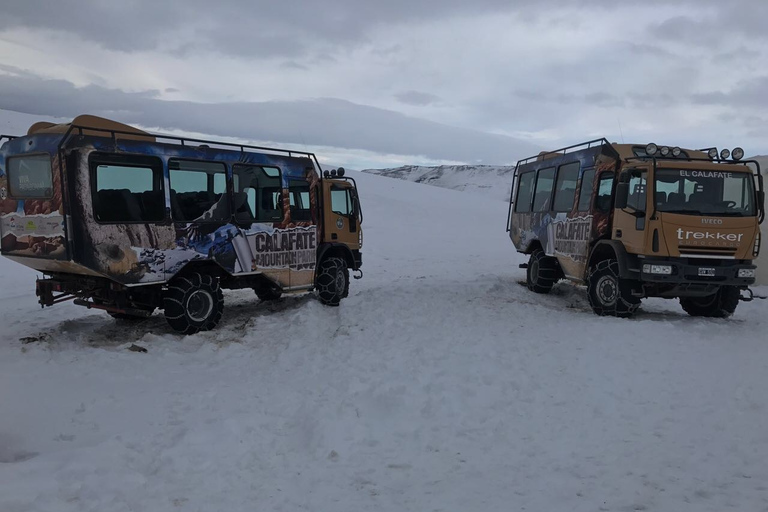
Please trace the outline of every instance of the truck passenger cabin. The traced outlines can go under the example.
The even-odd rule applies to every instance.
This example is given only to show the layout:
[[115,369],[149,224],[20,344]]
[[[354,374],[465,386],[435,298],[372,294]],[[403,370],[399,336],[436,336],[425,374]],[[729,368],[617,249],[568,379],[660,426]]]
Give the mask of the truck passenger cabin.
[[715,147],[697,151],[654,145],[613,144],[602,138],[520,160],[516,166],[506,230],[518,251],[530,255],[526,267],[528,288],[537,293],[548,293],[559,279],[565,278],[587,285],[591,307],[599,315],[631,316],[643,297],[679,298],[684,310],[693,315],[723,317],[732,314],[738,301],[752,298],[748,286],[754,283],[755,269],[752,260],[758,256],[760,241],[759,225],[764,217],[763,181],[757,161],[742,161],[743,149],[718,153]]
[[163,308],[172,328],[187,334],[215,327],[223,307],[221,288],[252,288],[262,300],[276,299],[284,292],[316,290],[322,302],[335,306],[348,292],[349,269],[361,270],[362,217],[355,181],[342,171],[322,173],[314,154],[151,134],[126,125],[93,116],[80,116],[69,124],[36,123],[24,137],[7,137],[0,149],[0,226],[2,255],[44,273],[48,278],[38,281],[37,292],[43,307],[74,298],[76,304],[103,309],[119,319],[146,318],[155,308]]

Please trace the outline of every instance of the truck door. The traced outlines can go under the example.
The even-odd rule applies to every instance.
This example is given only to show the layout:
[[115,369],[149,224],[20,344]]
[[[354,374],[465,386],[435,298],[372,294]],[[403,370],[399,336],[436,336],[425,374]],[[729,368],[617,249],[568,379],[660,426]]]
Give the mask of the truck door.
[[640,254],[644,252],[647,218],[647,190],[648,186],[647,179],[647,170],[634,168],[622,171],[619,179],[623,182],[627,182],[629,186],[626,208],[614,210],[614,217],[612,238],[621,241],[629,253]]
[[327,242],[344,244],[350,246],[357,246],[359,225],[357,196],[351,183],[345,181],[323,180],[324,226],[324,240]]

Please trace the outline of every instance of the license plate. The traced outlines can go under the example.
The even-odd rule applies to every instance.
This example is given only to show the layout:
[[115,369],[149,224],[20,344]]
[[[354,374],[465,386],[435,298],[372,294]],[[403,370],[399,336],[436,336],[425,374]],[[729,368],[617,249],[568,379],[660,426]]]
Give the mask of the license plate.
[[703,267],[698,269],[698,274],[699,276],[708,277],[714,277],[716,274],[716,269],[714,268],[705,268]]

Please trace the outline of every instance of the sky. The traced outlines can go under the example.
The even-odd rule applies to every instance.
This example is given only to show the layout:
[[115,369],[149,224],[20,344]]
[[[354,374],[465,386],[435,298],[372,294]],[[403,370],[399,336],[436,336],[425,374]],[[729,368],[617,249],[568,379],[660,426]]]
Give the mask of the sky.
[[14,112],[64,119],[87,112],[163,132],[191,133],[316,151],[323,160],[353,168],[442,163],[509,164],[535,153],[603,136],[612,141],[677,145],[684,147],[743,147],[747,155],[768,153],[768,3],[764,0],[648,0],[641,2],[594,0],[390,0],[384,3],[360,0],[290,1],[235,0],[201,1],[10,0],[0,12],[0,123]]

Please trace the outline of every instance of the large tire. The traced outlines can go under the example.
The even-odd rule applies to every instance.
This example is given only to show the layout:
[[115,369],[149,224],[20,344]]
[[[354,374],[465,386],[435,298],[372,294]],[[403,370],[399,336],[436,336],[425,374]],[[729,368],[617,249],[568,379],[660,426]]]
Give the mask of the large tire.
[[349,283],[349,272],[346,263],[343,258],[333,257],[328,257],[321,262],[318,269],[316,283],[317,294],[321,302],[326,305],[334,306],[338,306],[341,299],[348,295]]
[[536,293],[545,294],[549,293],[554,285],[560,278],[561,272],[556,258],[547,256],[542,249],[535,249],[530,256],[527,268],[527,287],[532,291]]
[[212,329],[217,325],[221,318],[223,311],[223,294],[217,278],[207,274],[191,273],[174,278],[169,284],[168,291],[164,294],[163,302],[166,318],[169,324],[176,332],[186,335]]
[[738,305],[740,298],[740,289],[734,286],[722,286],[715,294],[704,297],[682,297],[679,299],[683,310],[691,316],[721,318],[726,318],[732,315]]
[[614,259],[607,259],[599,262],[590,269],[588,280],[588,298],[590,305],[595,313],[600,316],[631,317],[640,305],[641,299],[632,294],[633,281],[620,278],[618,261]]

